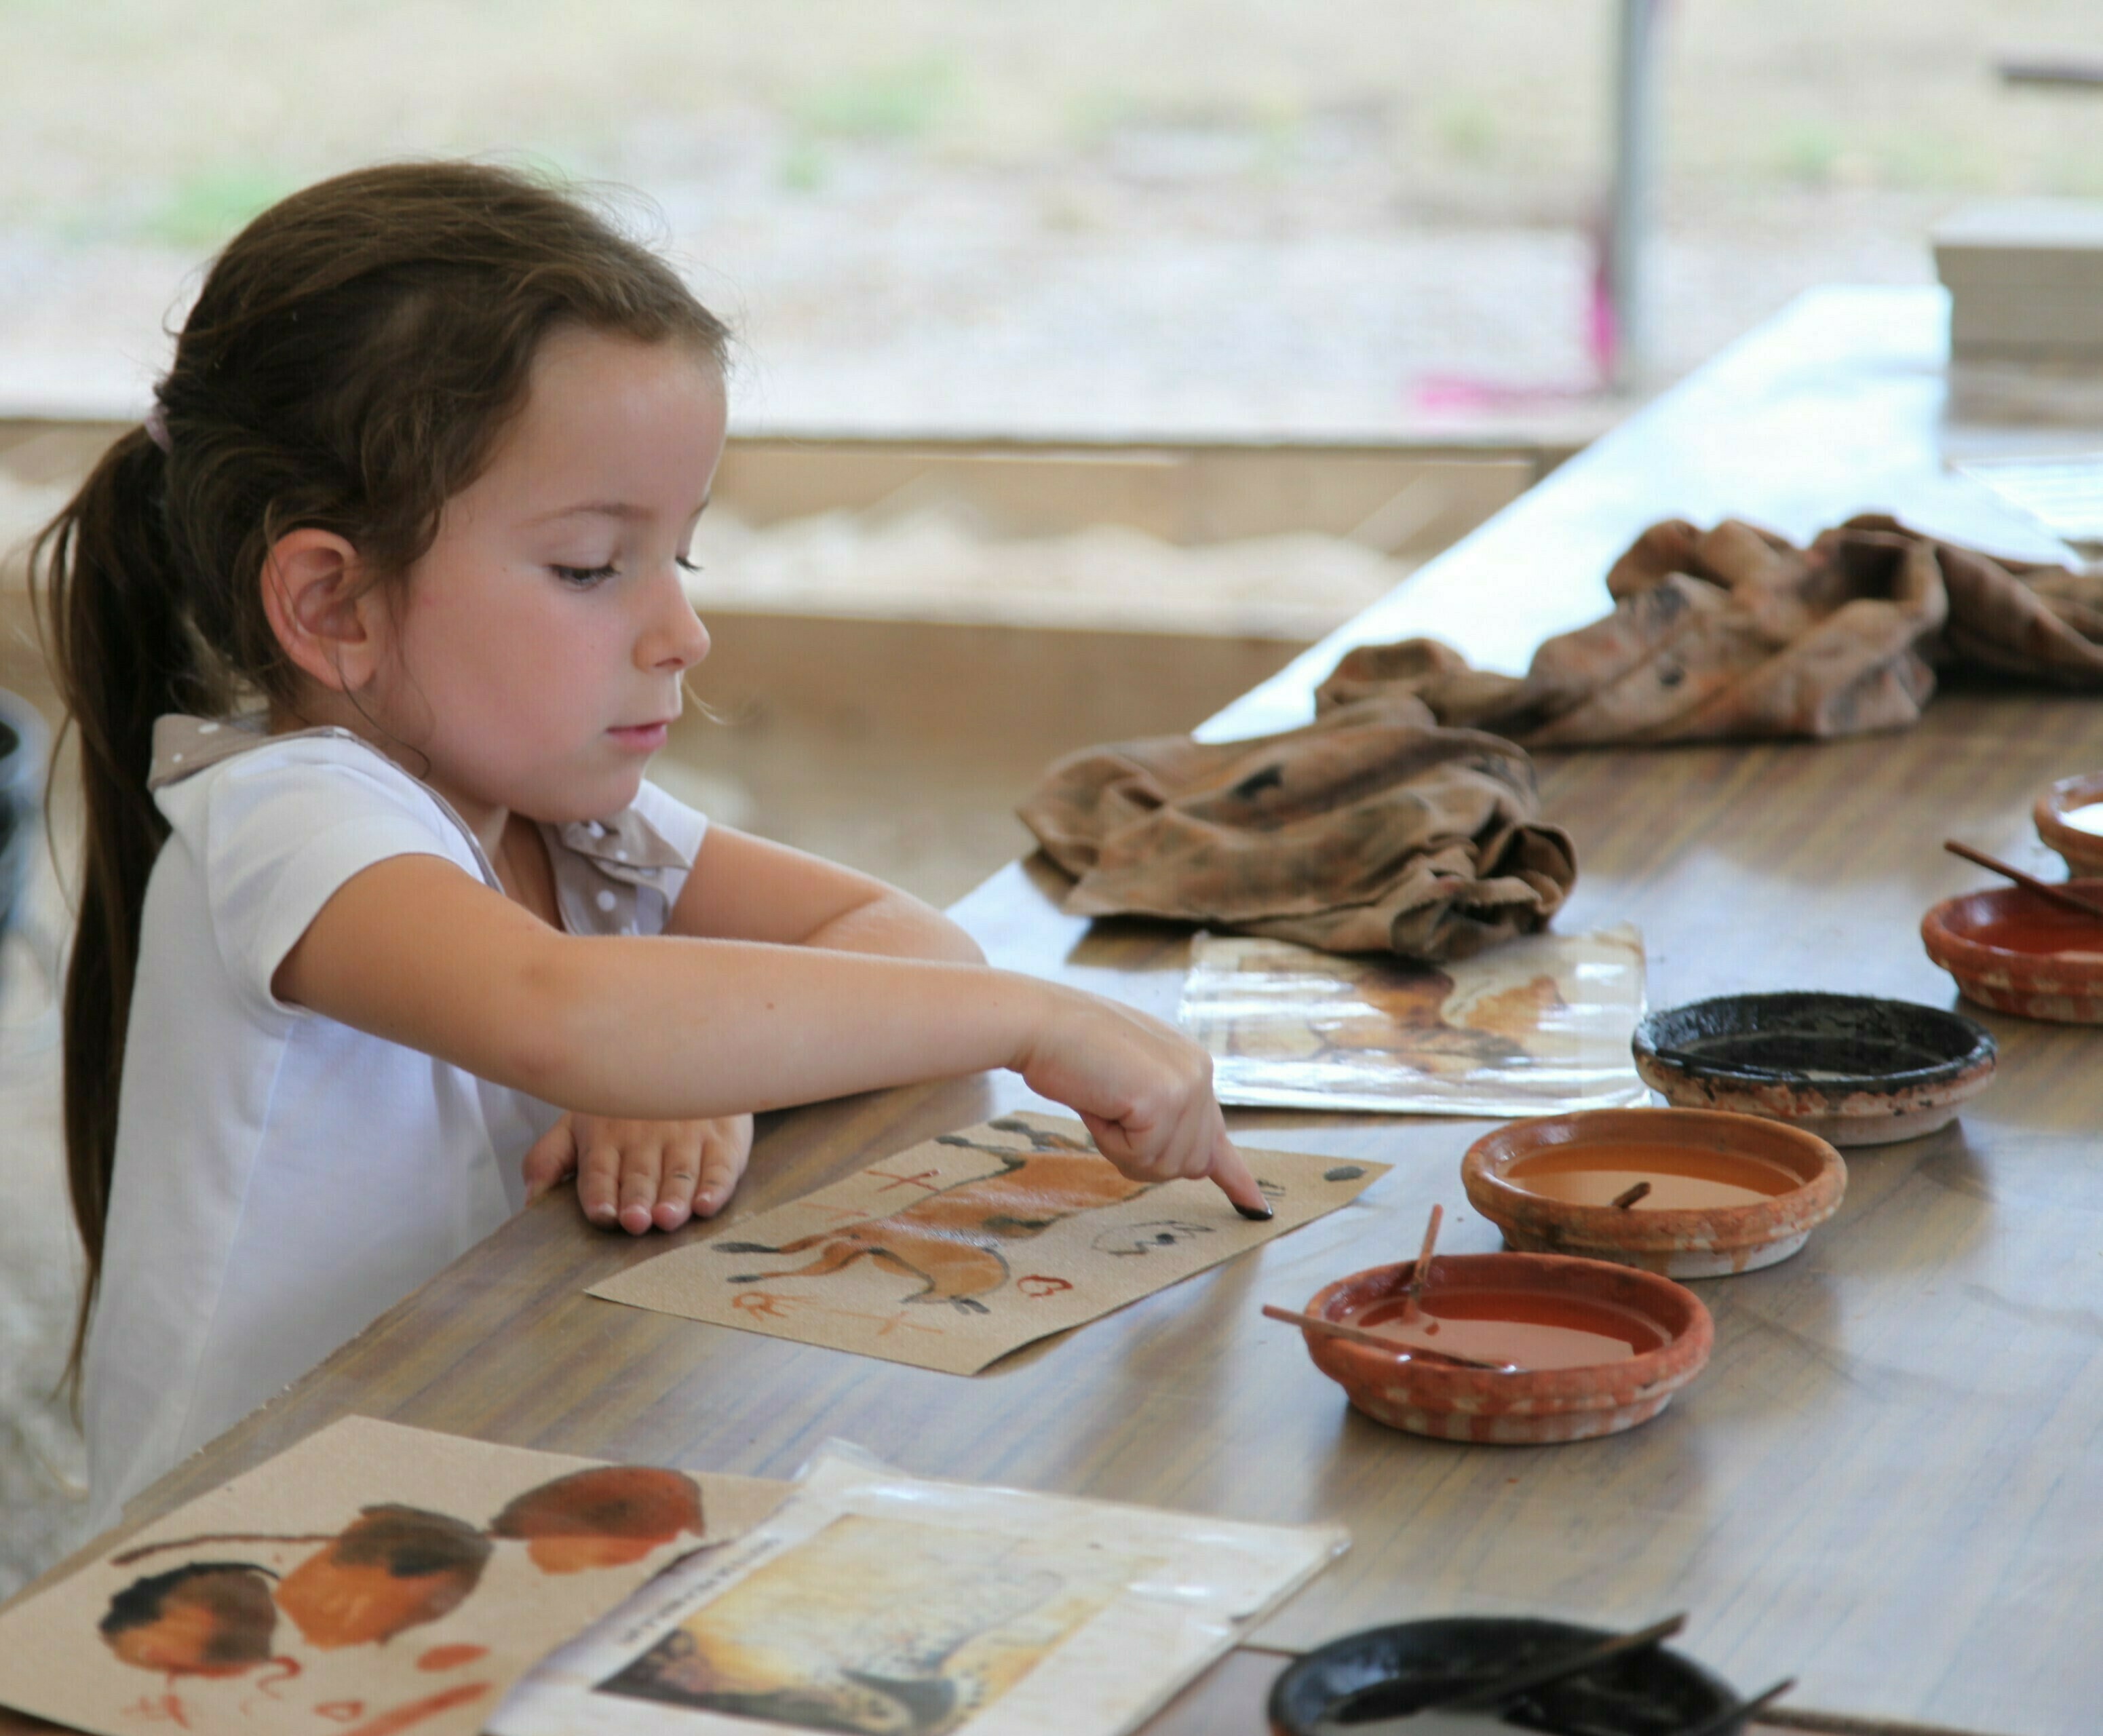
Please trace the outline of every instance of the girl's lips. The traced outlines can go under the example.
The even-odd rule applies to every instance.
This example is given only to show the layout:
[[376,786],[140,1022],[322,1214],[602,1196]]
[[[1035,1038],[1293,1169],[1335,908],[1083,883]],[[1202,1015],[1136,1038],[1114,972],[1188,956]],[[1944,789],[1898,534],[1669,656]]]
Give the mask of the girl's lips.
[[638,751],[653,752],[665,746],[669,733],[669,723],[662,722],[645,725],[620,727],[610,729],[607,732],[620,746]]

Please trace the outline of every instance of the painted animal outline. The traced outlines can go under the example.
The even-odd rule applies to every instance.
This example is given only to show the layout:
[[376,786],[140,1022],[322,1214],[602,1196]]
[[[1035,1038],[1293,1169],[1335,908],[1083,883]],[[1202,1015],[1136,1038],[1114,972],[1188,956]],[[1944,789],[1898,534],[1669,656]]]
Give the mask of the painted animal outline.
[[989,1314],[980,1298],[1007,1284],[1011,1275],[1000,1244],[1037,1235],[1065,1217],[1138,1199],[1158,1184],[1135,1182],[1122,1175],[1087,1143],[1011,1116],[988,1123],[994,1131],[1023,1134],[1031,1142],[1028,1151],[975,1141],[962,1134],[940,1135],[935,1142],[983,1152],[1002,1159],[1002,1171],[931,1191],[907,1207],[792,1240],[777,1247],[748,1242],[718,1242],[706,1244],[722,1253],[791,1255],[817,1251],[811,1263],[793,1270],[736,1275],[728,1283],[749,1284],[791,1277],[825,1277],[865,1258],[891,1271],[922,1280],[923,1289],[905,1299],[912,1303],[946,1303],[963,1313]]

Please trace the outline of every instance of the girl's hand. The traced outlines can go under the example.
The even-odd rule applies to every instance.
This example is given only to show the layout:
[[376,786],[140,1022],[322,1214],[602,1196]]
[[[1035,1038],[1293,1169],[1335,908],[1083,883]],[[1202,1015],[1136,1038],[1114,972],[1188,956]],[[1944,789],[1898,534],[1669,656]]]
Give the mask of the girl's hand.
[[1078,1113],[1100,1151],[1123,1174],[1145,1182],[1209,1177],[1245,1217],[1269,1218],[1274,1211],[1227,1133],[1213,1089],[1210,1055],[1176,1028],[1119,1003],[1074,991],[1060,1014],[1048,1019],[1015,1068],[1037,1093],[1069,1105]]
[[710,1217],[727,1202],[746,1166],[754,1131],[751,1115],[678,1121],[617,1119],[567,1113],[528,1152],[522,1164],[529,1203],[571,1173],[576,1173],[580,1203],[589,1221],[606,1227],[617,1225],[638,1235],[656,1228],[674,1231],[692,1217]]

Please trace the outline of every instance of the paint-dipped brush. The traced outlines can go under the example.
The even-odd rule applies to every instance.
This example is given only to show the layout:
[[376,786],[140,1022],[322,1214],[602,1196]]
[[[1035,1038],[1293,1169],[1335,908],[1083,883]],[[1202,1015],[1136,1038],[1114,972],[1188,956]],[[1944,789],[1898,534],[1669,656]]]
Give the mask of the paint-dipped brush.
[[1421,1299],[1428,1289],[1435,1246],[1443,1220],[1443,1207],[1436,1202],[1431,1206],[1422,1243],[1409,1283],[1403,1289],[1406,1299],[1403,1320],[1413,1321],[1417,1316]]
[[1394,1354],[1403,1360],[1424,1360],[1501,1373],[1516,1372],[1516,1364],[1489,1361],[1442,1350],[1407,1344],[1363,1328],[1267,1304],[1260,1311],[1267,1317]]
[[1375,1683],[1334,1703],[1314,1726],[1314,1736],[1487,1736],[1514,1728],[1500,1714],[1516,1698],[1647,1648],[1679,1631],[1687,1619],[1683,1613],[1634,1632],[1566,1649],[1417,1710],[1388,1716],[1354,1716],[1353,1713],[1368,1712],[1395,1694],[1397,1683]]
[[2009,864],[1954,839],[1945,839],[1943,848],[1949,852],[2001,875],[2058,906],[2103,919],[2103,904],[2072,891],[2064,886],[2043,881]]

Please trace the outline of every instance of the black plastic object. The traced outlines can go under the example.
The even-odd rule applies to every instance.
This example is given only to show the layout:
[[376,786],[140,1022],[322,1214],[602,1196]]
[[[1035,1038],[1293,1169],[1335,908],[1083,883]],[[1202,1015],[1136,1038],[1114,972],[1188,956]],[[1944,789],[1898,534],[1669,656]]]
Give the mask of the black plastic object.
[[[1615,1631],[1536,1618],[1457,1617],[1418,1621],[1370,1629],[1340,1638],[1301,1657],[1277,1679],[1267,1708],[1273,1727],[1285,1736],[1307,1736],[1332,1708],[1351,1700],[1350,1723],[1367,1723],[1427,1707],[1575,1648],[1613,1640]],[[1502,1719],[1511,1728],[1565,1736],[1672,1736],[1726,1714],[1739,1700],[1728,1685],[1698,1663],[1664,1647],[1650,1646],[1548,1685],[1505,1707]]]
[[1808,1088],[1835,1100],[1859,1093],[1894,1093],[1954,1079],[1996,1057],[1995,1039],[1981,1025],[1953,1012],[1902,1001],[1829,993],[1785,992],[1721,996],[1649,1014],[1638,1024],[1632,1043],[1638,1057],[1653,1057],[1687,1076],[1756,1084],[1775,1082]]

